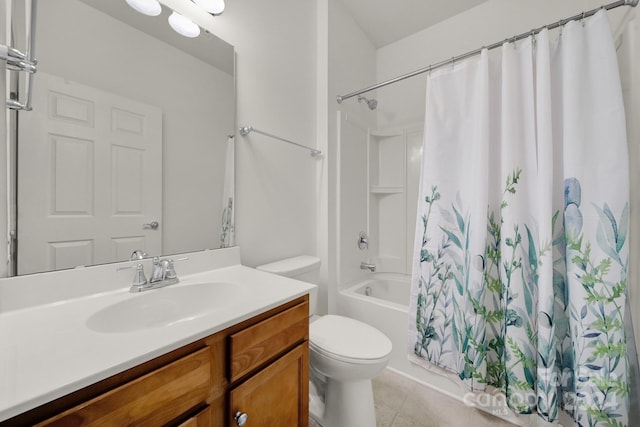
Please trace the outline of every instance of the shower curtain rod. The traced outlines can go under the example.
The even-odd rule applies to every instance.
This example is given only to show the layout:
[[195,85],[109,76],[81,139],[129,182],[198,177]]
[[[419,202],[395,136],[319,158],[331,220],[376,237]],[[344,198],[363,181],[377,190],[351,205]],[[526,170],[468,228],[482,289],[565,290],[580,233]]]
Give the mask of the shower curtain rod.
[[338,95],[336,98],[338,104],[345,100],[398,82],[442,67],[480,54],[484,49],[491,50],[500,47],[506,42],[515,42],[539,33],[545,28],[551,30],[563,26],[571,21],[580,20],[592,16],[602,9],[609,10],[622,6],[629,6],[633,7],[637,6],[640,0],[619,0],[592,10],[578,14],[574,16],[560,20],[554,23],[528,31],[504,40],[451,58],[428,66],[371,86],[343,95]]
[[316,157],[322,154],[322,151],[312,148],[303,145],[283,138],[277,136],[254,128],[251,126],[244,126],[239,128],[239,131],[242,136],[245,136],[252,132],[255,132],[283,142],[285,142],[304,149],[309,150],[312,157]]

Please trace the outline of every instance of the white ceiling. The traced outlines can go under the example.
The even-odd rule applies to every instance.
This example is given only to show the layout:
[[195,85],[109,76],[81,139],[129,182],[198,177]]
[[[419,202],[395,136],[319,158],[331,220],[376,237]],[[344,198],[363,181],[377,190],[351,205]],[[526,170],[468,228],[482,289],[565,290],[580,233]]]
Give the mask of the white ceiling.
[[378,48],[399,40],[482,3],[488,0],[339,0],[351,14],[357,23],[374,44]]

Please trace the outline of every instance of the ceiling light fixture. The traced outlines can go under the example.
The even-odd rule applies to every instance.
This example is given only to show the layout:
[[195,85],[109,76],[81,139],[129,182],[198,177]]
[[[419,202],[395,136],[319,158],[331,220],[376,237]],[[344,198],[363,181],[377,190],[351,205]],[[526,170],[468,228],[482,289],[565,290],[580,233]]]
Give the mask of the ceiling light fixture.
[[[193,22],[188,18],[174,11],[168,18],[168,20],[171,27],[178,33],[186,37],[194,38],[200,35],[200,27]],[[150,16],[159,16],[162,12],[162,7],[158,0],[125,0],[132,8],[141,13]],[[207,12],[213,15],[220,15],[225,9],[225,0],[191,0],[198,6]]]
[[198,25],[197,25],[187,18],[174,11],[168,18],[169,25],[178,33],[186,37],[192,38],[197,37],[200,33],[200,29]]
[[225,8],[225,4],[224,0],[194,0],[195,3],[209,13],[216,15],[221,14]]
[[156,0],[125,0],[132,8],[141,13],[150,16],[157,16],[161,13],[162,9],[160,3]]

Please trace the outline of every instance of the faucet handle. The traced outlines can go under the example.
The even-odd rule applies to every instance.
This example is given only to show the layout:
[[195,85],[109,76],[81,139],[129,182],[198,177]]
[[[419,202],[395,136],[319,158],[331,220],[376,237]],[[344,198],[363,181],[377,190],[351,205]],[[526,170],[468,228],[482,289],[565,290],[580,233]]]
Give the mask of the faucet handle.
[[[140,263],[135,266],[136,270],[131,286],[130,291],[133,292],[140,292],[145,288],[148,283],[147,279],[144,272],[144,266]],[[129,266],[125,267],[120,267],[115,270],[120,271],[132,269],[135,267],[133,266]]]
[[166,264],[164,276],[164,279],[175,279],[178,277],[177,276],[174,265],[174,260],[170,259],[168,259],[167,261],[166,259]]
[[359,234],[357,243],[360,250],[364,250],[368,249],[368,244],[369,246],[368,239],[369,239],[368,235],[366,231],[361,231]]
[[184,257],[175,260],[173,259],[168,259],[163,261],[166,263],[165,265],[164,279],[177,279],[177,274],[175,270],[174,262],[184,261],[189,259],[189,257]]
[[136,265],[136,272],[134,276],[134,280],[133,281],[132,286],[141,286],[141,287],[147,284],[147,279],[144,272],[144,268],[142,264],[141,263]]

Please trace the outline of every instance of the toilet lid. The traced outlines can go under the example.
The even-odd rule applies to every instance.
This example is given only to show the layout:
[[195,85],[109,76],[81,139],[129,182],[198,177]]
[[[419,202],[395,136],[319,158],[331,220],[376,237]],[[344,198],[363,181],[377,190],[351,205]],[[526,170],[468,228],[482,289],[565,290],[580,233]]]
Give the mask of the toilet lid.
[[340,358],[371,360],[383,358],[389,355],[392,349],[392,344],[389,338],[377,329],[367,324],[354,319],[335,315],[326,315],[317,320],[310,325],[310,345],[320,352],[332,354]]

